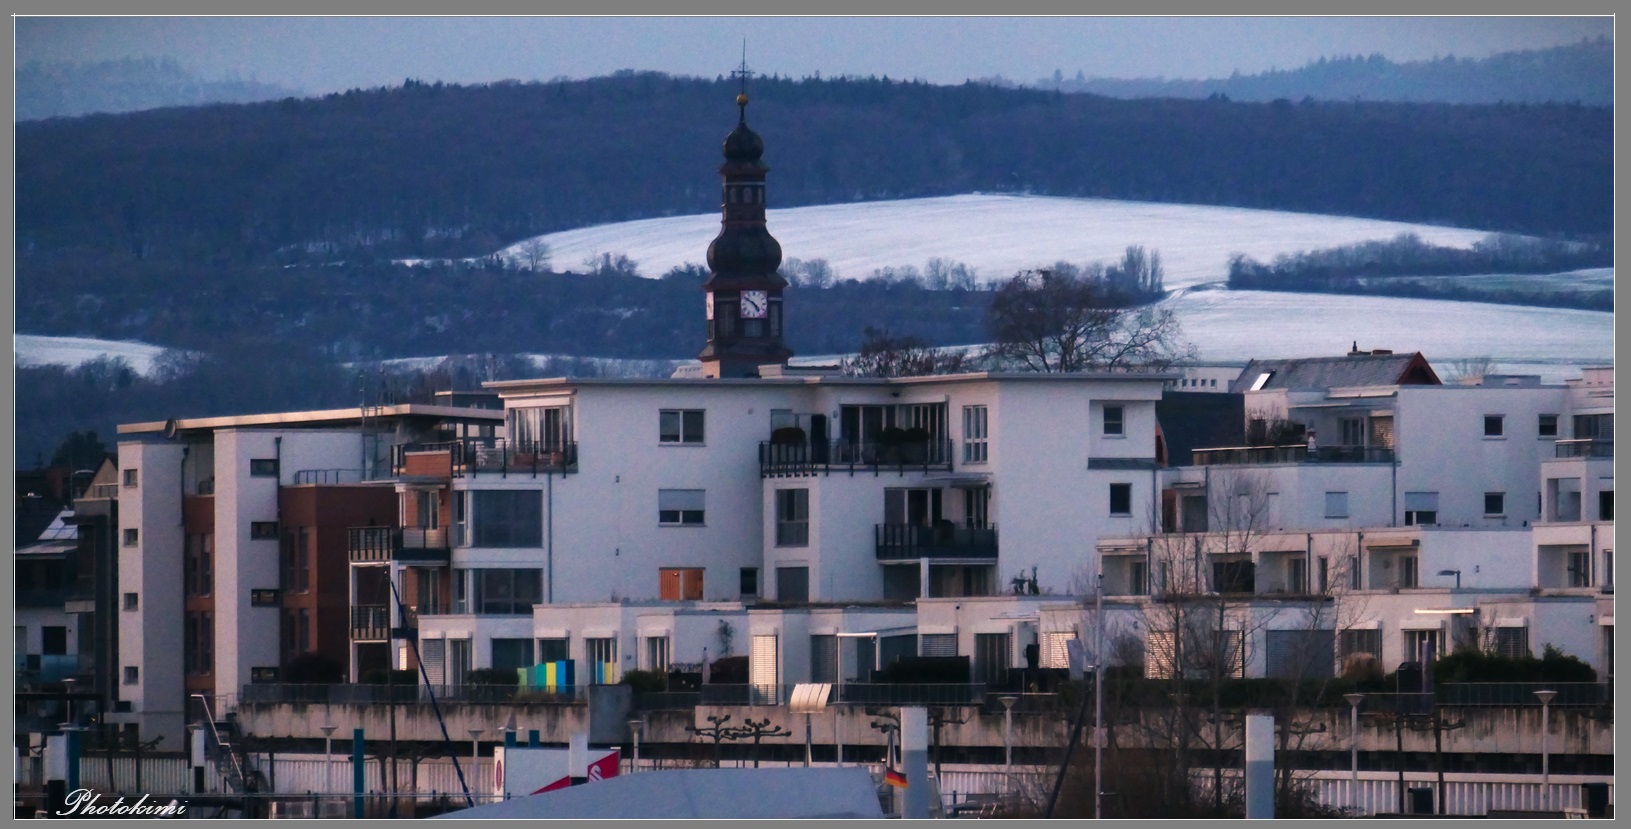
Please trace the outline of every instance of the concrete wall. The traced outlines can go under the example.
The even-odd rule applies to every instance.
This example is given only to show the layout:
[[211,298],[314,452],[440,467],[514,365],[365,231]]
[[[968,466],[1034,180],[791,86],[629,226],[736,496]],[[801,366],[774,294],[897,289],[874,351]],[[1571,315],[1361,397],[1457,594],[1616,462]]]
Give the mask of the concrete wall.
[[[118,722],[138,722],[142,740],[162,735],[168,748],[183,745],[186,704],[183,681],[183,569],[183,539],[181,519],[183,445],[175,442],[147,443],[129,441],[118,444],[119,469],[137,471],[137,486],[120,488],[119,569],[119,593],[139,593],[139,611],[119,611],[119,665],[109,668],[118,672],[119,697],[132,703],[133,715],[109,715]],[[133,529],[139,534],[135,547],[124,545],[125,531]],[[135,666],[139,677],[134,684],[126,682],[126,670]]]

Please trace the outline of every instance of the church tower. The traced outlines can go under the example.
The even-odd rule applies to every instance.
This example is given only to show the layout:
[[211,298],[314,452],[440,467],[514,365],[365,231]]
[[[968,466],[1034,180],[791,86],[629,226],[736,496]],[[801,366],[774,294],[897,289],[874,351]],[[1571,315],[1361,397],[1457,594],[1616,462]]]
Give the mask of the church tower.
[[725,161],[720,170],[723,181],[721,230],[708,248],[707,259],[711,277],[704,283],[707,321],[707,344],[699,355],[703,376],[710,378],[757,377],[759,365],[785,363],[793,354],[783,343],[783,290],[788,283],[777,274],[782,255],[780,245],[766,230],[765,175],[769,168],[762,162],[763,140],[746,125],[745,112],[748,100],[745,90],[746,71],[744,66],[742,92],[736,97],[740,111],[739,124],[725,139],[723,150]]

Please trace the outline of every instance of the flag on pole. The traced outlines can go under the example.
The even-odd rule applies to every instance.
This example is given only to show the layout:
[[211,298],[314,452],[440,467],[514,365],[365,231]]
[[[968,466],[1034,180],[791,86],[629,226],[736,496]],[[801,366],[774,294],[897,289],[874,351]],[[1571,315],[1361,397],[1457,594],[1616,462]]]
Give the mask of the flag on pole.
[[889,785],[899,788],[906,788],[908,785],[905,775],[893,769],[886,768],[884,778],[884,782]]

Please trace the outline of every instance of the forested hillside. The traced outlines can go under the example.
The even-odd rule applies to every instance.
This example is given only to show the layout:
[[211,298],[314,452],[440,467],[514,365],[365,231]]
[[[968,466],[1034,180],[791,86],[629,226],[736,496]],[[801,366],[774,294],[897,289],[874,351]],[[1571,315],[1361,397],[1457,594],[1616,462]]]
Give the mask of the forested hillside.
[[[717,209],[719,145],[736,118],[732,83],[634,73],[590,81],[462,87],[420,83],[311,99],[26,122],[17,127],[17,220],[20,278],[43,275],[68,257],[110,265],[150,260],[223,264],[332,260],[339,257],[475,255],[531,235],[589,224]],[[773,206],[995,191],[1229,205],[1407,220],[1539,234],[1609,234],[1612,190],[1612,110],[1571,105],[1501,106],[1132,100],[967,85],[948,87],[880,80],[761,80],[754,82],[749,121],[766,139]]]

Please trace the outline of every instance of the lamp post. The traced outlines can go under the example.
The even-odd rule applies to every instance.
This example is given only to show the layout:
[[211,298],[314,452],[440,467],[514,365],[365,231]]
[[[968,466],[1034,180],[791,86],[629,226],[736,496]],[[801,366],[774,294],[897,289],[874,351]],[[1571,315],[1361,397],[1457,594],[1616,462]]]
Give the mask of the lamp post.
[[1461,570],[1457,569],[1444,569],[1437,572],[1440,577],[1454,576],[1456,580],[1455,590],[1460,590],[1461,586]]
[[1548,690],[1534,691],[1535,696],[1540,699],[1543,707],[1542,728],[1542,768],[1541,801],[1542,809],[1547,809],[1549,801],[1549,704],[1556,695],[1556,691]]
[[643,722],[639,719],[630,719],[627,721],[632,737],[632,755],[630,769],[630,773],[634,773],[637,769],[639,757],[640,733]]
[[1011,695],[999,696],[999,701],[1004,706],[1005,714],[1004,742],[1005,746],[1005,773],[1011,773],[1012,759],[1012,707],[1017,701],[1017,697]]
[[325,794],[332,794],[334,790],[332,779],[332,734],[337,730],[338,726],[333,724],[325,724],[318,727],[325,736]]
[[1364,694],[1358,693],[1349,693],[1344,695],[1351,708],[1350,725],[1351,759],[1351,787],[1350,798],[1355,806],[1358,806],[1358,755],[1359,751],[1358,728],[1358,707],[1364,698]]

